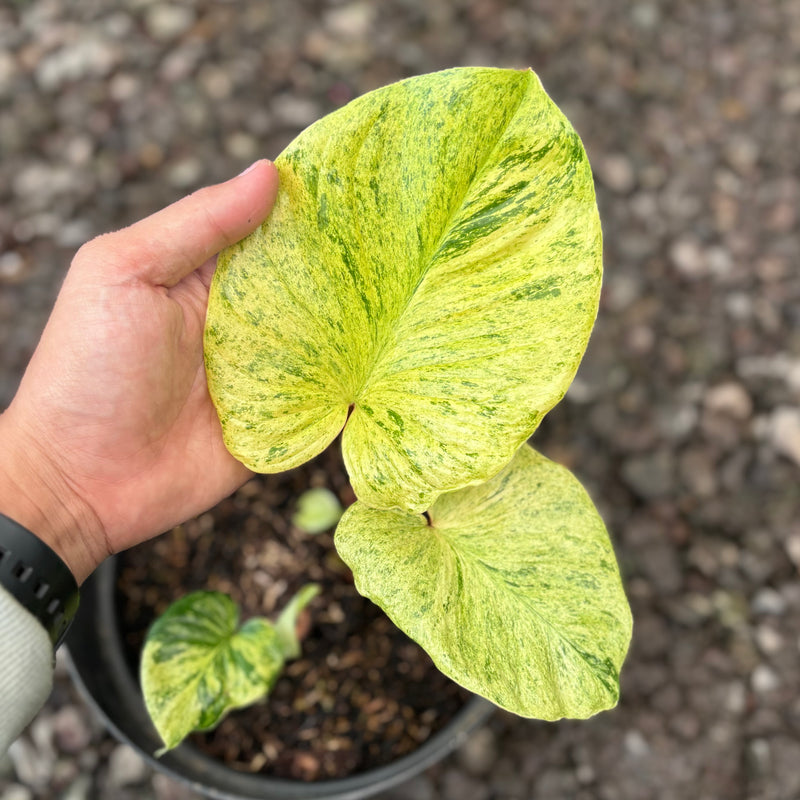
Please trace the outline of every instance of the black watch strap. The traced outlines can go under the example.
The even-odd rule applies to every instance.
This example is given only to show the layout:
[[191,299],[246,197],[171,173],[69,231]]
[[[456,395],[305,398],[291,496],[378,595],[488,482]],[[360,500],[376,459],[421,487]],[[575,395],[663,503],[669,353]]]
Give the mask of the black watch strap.
[[48,633],[55,648],[61,643],[78,608],[79,598],[78,586],[70,570],[56,553],[35,535],[13,520],[0,513],[0,584],[42,623]]

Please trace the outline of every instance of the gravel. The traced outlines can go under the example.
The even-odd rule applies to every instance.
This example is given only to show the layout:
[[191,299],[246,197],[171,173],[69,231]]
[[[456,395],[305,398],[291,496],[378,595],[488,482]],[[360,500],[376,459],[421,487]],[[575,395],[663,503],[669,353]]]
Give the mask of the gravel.
[[[75,248],[95,234],[126,225],[199,186],[236,174],[258,155],[275,156],[301,127],[366,90],[409,75],[466,63],[533,67],[582,135],[595,170],[605,241],[606,283],[599,320],[577,382],[534,437],[538,448],[577,471],[605,514],[621,563],[635,618],[634,642],[623,675],[620,707],[587,721],[529,722],[500,712],[446,761],[385,796],[390,798],[668,800],[790,800],[800,795],[800,578],[800,279],[797,235],[800,158],[796,143],[800,101],[800,4],[783,0],[717,2],[592,0],[426,0],[253,3],[28,0],[0,5],[0,409],[10,402]],[[191,800],[191,791],[152,771],[114,741],[85,707],[64,673],[62,656],[51,701],[0,766],[0,800],[104,797]]]

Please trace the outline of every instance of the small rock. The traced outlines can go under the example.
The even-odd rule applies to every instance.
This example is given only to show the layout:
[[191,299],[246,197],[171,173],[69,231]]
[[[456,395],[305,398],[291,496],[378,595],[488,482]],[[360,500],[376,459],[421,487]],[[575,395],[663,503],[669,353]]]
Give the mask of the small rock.
[[800,533],[794,533],[788,537],[785,543],[787,554],[792,562],[799,571],[800,569]]
[[491,787],[493,796],[501,798],[521,798],[529,796],[529,778],[510,757],[501,757],[494,766],[488,782]]
[[132,99],[142,91],[142,87],[141,83],[137,77],[126,72],[118,72],[108,83],[108,91],[110,98],[118,103],[125,103]]
[[27,738],[21,737],[11,744],[8,752],[13,762],[17,778],[25,785],[35,789],[40,789],[48,785],[52,777],[55,760],[48,753],[39,753]]
[[712,598],[714,609],[721,624],[727,628],[734,629],[742,629],[748,619],[748,609],[745,598],[737,593],[718,589],[713,593]]
[[626,337],[626,343],[627,347],[632,354],[640,356],[646,355],[652,351],[656,341],[656,334],[652,327],[645,325],[633,325],[628,329]]
[[675,464],[673,455],[671,451],[664,449],[647,455],[628,458],[623,462],[621,470],[622,477],[626,484],[637,494],[646,499],[654,499],[669,496],[674,490]]
[[734,320],[741,321],[746,321],[753,317],[754,307],[753,301],[749,294],[742,292],[731,292],[725,299],[725,307],[726,311]]
[[60,797],[60,800],[88,800],[92,787],[92,776],[84,774],[77,777],[73,781]]
[[641,296],[643,289],[641,280],[639,276],[626,275],[622,273],[609,278],[604,287],[604,300],[611,311],[620,312],[627,308]]
[[636,177],[633,165],[628,157],[623,154],[609,154],[597,160],[595,167],[600,181],[611,190],[619,194],[626,194],[632,191],[636,184]]
[[793,116],[800,115],[800,86],[787,90],[781,97],[779,104],[781,112],[788,116]]
[[18,172],[13,181],[13,188],[16,195],[22,199],[32,201],[39,205],[44,202],[43,198],[49,201],[54,194],[62,194],[76,188],[76,180],[73,172],[65,167],[57,167],[44,161],[40,161],[29,165]]
[[315,121],[321,114],[321,110],[315,102],[289,94],[280,94],[271,101],[271,109],[274,116],[283,125],[294,128],[303,128]]
[[705,498],[712,497],[717,489],[717,483],[714,463],[710,453],[703,449],[690,449],[682,453],[679,460],[681,477],[684,484],[694,495]]
[[4,51],[0,51],[0,96],[4,96],[7,92],[9,93],[13,86],[17,71],[17,65],[14,58],[8,53]]
[[259,151],[259,144],[257,139],[253,136],[245,132],[237,131],[228,136],[225,141],[225,148],[227,153],[233,158],[243,162],[255,159]]
[[195,21],[195,13],[191,8],[175,4],[159,3],[149,9],[145,18],[145,25],[148,32],[155,40],[162,42],[168,42],[180,36],[189,30]]
[[[771,231],[778,232],[788,232],[794,229],[796,224],[796,217],[795,202],[789,201],[782,201],[776,203],[770,210],[765,226]],[[781,276],[785,269],[781,259],[771,259],[767,257],[759,263],[757,271],[760,277],[769,278],[773,276]]]
[[92,772],[96,769],[99,762],[99,754],[95,748],[88,748],[80,753],[77,760],[81,770],[85,772]]
[[750,174],[758,161],[760,155],[758,143],[755,140],[743,135],[731,136],[725,148],[725,154],[731,166],[741,175],[746,176]]
[[[164,774],[160,773],[155,773],[152,781],[153,787],[157,800],[197,800],[198,795],[185,784],[175,780]],[[395,800],[412,800],[413,795],[407,795],[405,798],[399,797]],[[434,800],[433,796],[419,795],[425,800]]]
[[697,409],[693,404],[685,403],[675,406],[662,406],[657,409],[657,420],[659,431],[666,437],[672,440],[679,440],[690,434],[697,424],[699,417]]
[[459,770],[450,767],[444,774],[441,781],[441,792],[442,800],[488,800],[490,793],[488,786],[482,782],[468,776]]
[[706,255],[699,242],[692,238],[681,238],[673,244],[670,250],[670,258],[677,271],[686,278],[695,279],[705,276],[708,271],[708,265]]
[[769,421],[769,437],[775,450],[800,465],[800,409],[791,407],[779,407],[773,413]]
[[53,744],[53,737],[54,733],[53,724],[53,716],[47,709],[43,709],[32,722],[29,729],[29,733],[32,741],[41,760],[51,763],[55,766],[56,758],[56,753]]
[[669,541],[654,541],[641,548],[637,553],[637,562],[644,575],[657,590],[659,595],[665,597],[677,594],[683,588],[684,572],[676,549]]
[[108,780],[111,787],[118,788],[143,783],[150,773],[150,768],[137,752],[127,745],[120,744],[113,750],[109,759],[108,770]]
[[755,639],[758,646],[763,653],[768,656],[773,655],[778,652],[783,648],[784,644],[783,638],[779,632],[769,625],[759,625],[755,631]]
[[767,776],[770,772],[770,752],[769,743],[764,739],[755,739],[748,743],[745,754],[748,771],[753,777],[762,776]]
[[229,97],[233,90],[233,83],[231,77],[227,71],[223,68],[211,65],[205,65],[201,70],[198,77],[198,82],[202,87],[207,97],[214,101],[220,101]]
[[631,17],[634,23],[640,28],[648,31],[653,30],[657,27],[662,15],[656,3],[638,2],[631,9]]
[[25,786],[14,783],[7,786],[0,796],[0,800],[33,800],[34,796],[31,790]]
[[53,785],[66,786],[72,783],[80,774],[80,770],[75,759],[68,757],[62,757],[56,761],[53,773]]
[[625,734],[624,741],[624,748],[627,754],[636,759],[640,759],[650,754],[650,747],[643,735],[637,730],[630,730]]
[[173,165],[169,170],[167,178],[171,185],[177,188],[183,189],[187,189],[194,186],[199,182],[203,172],[203,165],[198,158],[188,157],[180,160]]
[[[547,798],[566,798],[575,797],[579,789],[579,783],[576,771],[550,768],[544,770],[535,782],[536,797]],[[531,796],[526,793],[513,795],[521,798]]]
[[797,767],[800,762],[800,745],[792,735],[779,735],[770,740],[770,754],[769,773],[776,787],[780,787],[780,794],[774,796],[797,798],[800,792],[800,772]]
[[54,241],[59,245],[67,249],[76,250],[83,244],[92,238],[93,230],[91,224],[88,220],[80,219],[76,219],[64,223],[59,230],[55,232]]
[[101,78],[107,76],[115,65],[118,58],[118,53],[102,40],[88,36],[67,45],[44,58],[37,67],[35,76],[39,88],[47,92],[56,91],[67,83],[88,78]]
[[18,252],[10,251],[0,254],[0,283],[15,284],[21,282],[27,272],[25,259]]
[[759,590],[754,597],[751,603],[751,608],[754,614],[762,614],[779,616],[785,613],[787,604],[785,600],[781,594],[772,588],[766,587]]
[[687,710],[683,710],[674,715],[670,721],[670,729],[683,739],[689,741],[697,739],[702,729],[700,719],[693,713]]
[[751,685],[754,691],[759,694],[768,693],[776,690],[780,687],[781,683],[779,676],[771,667],[765,664],[759,664],[754,670],[751,676]]
[[94,144],[88,135],[76,135],[70,139],[64,148],[64,154],[67,160],[73,165],[80,168],[86,167],[89,163],[94,151]]
[[752,415],[753,405],[750,396],[746,390],[741,384],[731,381],[712,388],[707,392],[704,400],[706,409],[712,413],[722,415],[726,415],[738,420],[746,420]]
[[488,774],[497,759],[497,750],[495,734],[489,728],[483,727],[474,732],[459,749],[457,753],[457,759],[462,768],[471,774],[479,777]]
[[75,706],[65,706],[55,714],[52,721],[56,745],[63,752],[69,754],[78,754],[86,748],[91,741],[91,732],[83,716]]
[[355,2],[331,9],[325,13],[323,21],[326,29],[338,37],[345,39],[359,40],[368,35],[372,26],[375,15],[375,9],[372,4],[365,2]]
[[579,784],[586,785],[593,783],[596,779],[596,774],[594,769],[589,763],[580,763],[575,770],[575,776]]
[[714,609],[712,602],[706,595],[691,592],[683,594],[666,606],[670,617],[682,625],[689,627],[695,627],[701,625],[712,616]]
[[747,690],[744,683],[737,681],[729,684],[725,697],[724,705],[726,710],[733,714],[739,715],[745,712],[747,705]]
[[[186,42],[170,50],[162,62],[160,68],[160,75],[169,83],[175,83],[189,79],[196,69],[203,56],[203,50],[193,42]],[[121,91],[127,95],[129,88],[138,88],[138,78],[134,78],[134,83],[130,87],[123,84]],[[112,85],[112,91],[116,88]],[[128,99],[134,95],[130,94]]]
[[128,13],[121,11],[104,17],[102,21],[102,28],[105,34],[115,39],[124,39],[130,35],[134,30],[134,21]]

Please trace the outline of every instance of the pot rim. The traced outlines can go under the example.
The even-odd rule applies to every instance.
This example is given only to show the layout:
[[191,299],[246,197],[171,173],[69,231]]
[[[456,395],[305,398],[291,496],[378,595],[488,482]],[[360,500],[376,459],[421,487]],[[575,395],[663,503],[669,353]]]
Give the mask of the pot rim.
[[134,748],[150,766],[214,800],[255,800],[265,798],[279,800],[360,800],[410,779],[443,758],[462,743],[471,731],[487,719],[496,706],[476,695],[440,730],[414,751],[388,764],[349,777],[308,783],[242,772],[225,766],[186,742],[158,759],[153,754],[162,744],[146,711],[139,687],[123,655],[121,635],[117,626],[114,600],[115,560],[114,556],[102,564],[81,587],[81,604],[66,641],[70,674],[81,695],[116,738]]

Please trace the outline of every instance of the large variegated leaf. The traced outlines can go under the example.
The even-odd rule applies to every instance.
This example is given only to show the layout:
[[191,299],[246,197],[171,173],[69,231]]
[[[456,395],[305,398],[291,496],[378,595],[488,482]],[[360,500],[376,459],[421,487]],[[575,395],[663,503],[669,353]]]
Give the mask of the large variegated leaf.
[[141,661],[140,678],[146,706],[154,724],[165,745],[163,752],[176,746],[192,731],[213,728],[227,712],[256,702],[267,693],[277,678],[286,659],[298,657],[299,645],[294,634],[294,624],[298,613],[318,592],[316,585],[308,585],[291,600],[275,626],[265,619],[253,618],[240,627],[238,607],[227,595],[217,592],[195,592],[176,601],[160,616],[149,630]]
[[601,236],[590,169],[579,138],[530,71],[466,67],[409,79],[363,96],[308,128],[276,159],[282,183],[273,213],[258,231],[220,256],[210,298],[205,341],[208,381],[230,452],[256,471],[272,472],[294,467],[324,449],[344,427],[343,454],[358,498],[375,507],[425,510],[439,493],[482,481],[497,473],[565,392],[585,348],[596,311],[601,277]]
[[429,511],[430,525],[424,517],[393,510],[374,510],[359,501],[345,513],[334,536],[338,553],[353,570],[358,590],[381,606],[400,628],[422,645],[444,673],[471,690],[520,715],[550,720],[565,717],[583,718],[616,704],[619,691],[618,676],[631,636],[631,618],[611,545],[602,521],[585,491],[570,473],[524,445],[509,466],[489,482],[441,496]]

